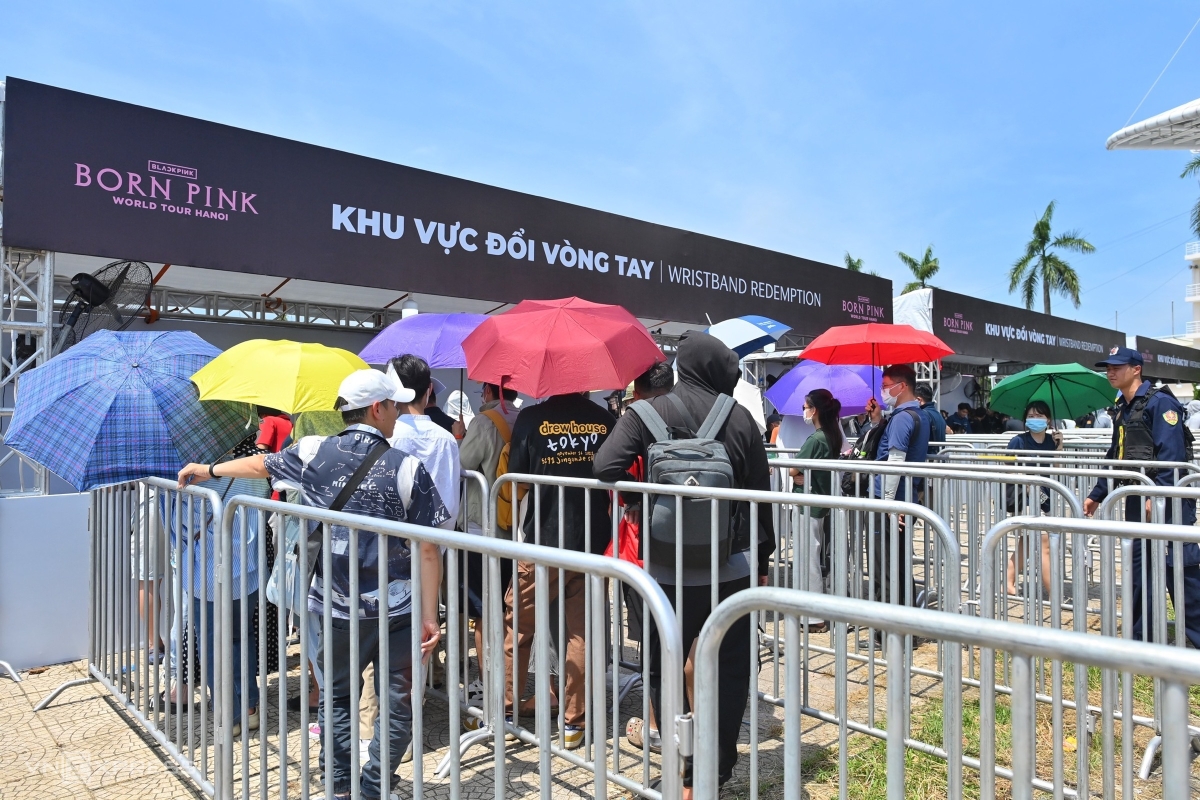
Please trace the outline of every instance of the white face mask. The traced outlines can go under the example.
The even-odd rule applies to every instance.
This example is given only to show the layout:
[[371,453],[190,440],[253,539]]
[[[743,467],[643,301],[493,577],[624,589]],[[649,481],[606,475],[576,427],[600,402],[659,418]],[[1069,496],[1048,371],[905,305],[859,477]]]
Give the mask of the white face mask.
[[811,424],[815,416],[815,410],[810,408],[804,410],[803,414],[803,418],[805,422]]
[[893,386],[890,391],[888,390],[883,391],[882,396],[885,406],[889,409],[895,408],[897,404],[899,391],[897,386]]

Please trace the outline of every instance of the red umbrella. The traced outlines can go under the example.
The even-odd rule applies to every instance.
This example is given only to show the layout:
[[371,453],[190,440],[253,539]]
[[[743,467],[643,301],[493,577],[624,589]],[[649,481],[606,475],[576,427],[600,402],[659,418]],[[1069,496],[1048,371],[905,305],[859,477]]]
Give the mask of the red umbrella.
[[892,364],[933,361],[955,352],[933,334],[902,324],[865,323],[831,328],[812,341],[801,354],[801,357],[827,364],[843,364],[884,366]]
[[594,303],[575,297],[554,300],[526,300],[504,313],[486,320],[461,343],[467,362],[468,376],[473,380],[506,386],[534,397],[595,390],[623,388],[654,363],[665,361],[665,357],[644,326],[621,306]]

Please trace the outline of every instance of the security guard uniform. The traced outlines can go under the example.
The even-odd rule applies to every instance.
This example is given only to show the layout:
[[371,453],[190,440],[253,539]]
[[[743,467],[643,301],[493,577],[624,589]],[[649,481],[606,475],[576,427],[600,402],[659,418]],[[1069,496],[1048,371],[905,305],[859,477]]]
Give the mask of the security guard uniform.
[[[1132,401],[1126,401],[1123,394],[1117,397],[1112,442],[1106,456],[1110,459],[1185,462],[1191,459],[1185,440],[1182,406],[1169,391],[1151,389],[1150,381],[1143,381]],[[1184,543],[1183,593],[1187,636],[1194,647],[1200,648],[1200,544]],[[1132,574],[1132,604],[1133,638],[1142,638],[1143,618],[1149,618],[1153,610],[1153,603],[1144,616],[1142,609],[1142,562],[1152,552],[1145,541],[1134,539],[1133,543]],[[1107,360],[1097,363],[1097,367],[1127,364],[1142,366],[1143,362],[1140,353],[1129,348],[1114,348]],[[1165,585],[1177,608],[1174,581],[1174,544],[1167,544]],[[1127,521],[1143,521],[1145,498],[1131,497],[1126,500],[1125,517]],[[1196,523],[1196,502],[1184,499],[1180,524],[1191,527]],[[1175,471],[1167,469],[1150,473],[1150,477],[1160,486],[1174,486],[1176,479]],[[1088,497],[1099,503],[1108,493],[1108,479],[1100,478]],[[1166,503],[1166,523],[1172,523],[1174,502]]]

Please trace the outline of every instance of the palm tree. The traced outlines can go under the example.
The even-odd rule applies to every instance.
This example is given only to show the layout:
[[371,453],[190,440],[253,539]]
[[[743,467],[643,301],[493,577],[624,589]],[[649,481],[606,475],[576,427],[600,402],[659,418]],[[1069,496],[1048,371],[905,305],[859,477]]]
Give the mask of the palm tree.
[[926,282],[936,274],[940,267],[939,260],[933,256],[933,246],[929,245],[920,261],[903,252],[896,253],[900,260],[909,268],[916,280],[905,285],[901,295],[918,289],[927,288]]
[[1053,249],[1089,254],[1095,251],[1095,246],[1081,237],[1078,231],[1071,231],[1051,239],[1051,223],[1055,202],[1051,201],[1042,217],[1034,225],[1032,238],[1027,244],[1025,254],[1015,262],[1010,272],[1010,294],[1020,285],[1026,309],[1033,309],[1034,296],[1040,281],[1045,314],[1051,314],[1051,293],[1055,292],[1069,298],[1077,309],[1080,303],[1080,286],[1078,276],[1071,266],[1058,255]]
[[[1200,155],[1197,155],[1187,164],[1180,177],[1185,178],[1194,175],[1200,174]],[[1191,224],[1194,232],[1200,237],[1200,200],[1198,200],[1196,206],[1193,208],[1191,216]]]
[[844,256],[844,263],[847,270],[854,272],[861,272],[863,268],[863,260],[860,258],[853,258],[847,250]]

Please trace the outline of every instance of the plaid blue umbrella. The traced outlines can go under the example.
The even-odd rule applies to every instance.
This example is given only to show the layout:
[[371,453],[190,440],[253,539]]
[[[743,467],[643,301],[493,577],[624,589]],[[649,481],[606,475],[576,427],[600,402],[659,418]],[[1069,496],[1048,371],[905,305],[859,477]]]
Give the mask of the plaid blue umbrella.
[[82,492],[97,486],[151,476],[173,478],[185,463],[213,461],[255,430],[258,421],[250,405],[220,401],[200,402],[190,377],[221,352],[191,332],[97,332],[42,366],[20,376],[15,410],[5,440],[7,445],[51,470]]

